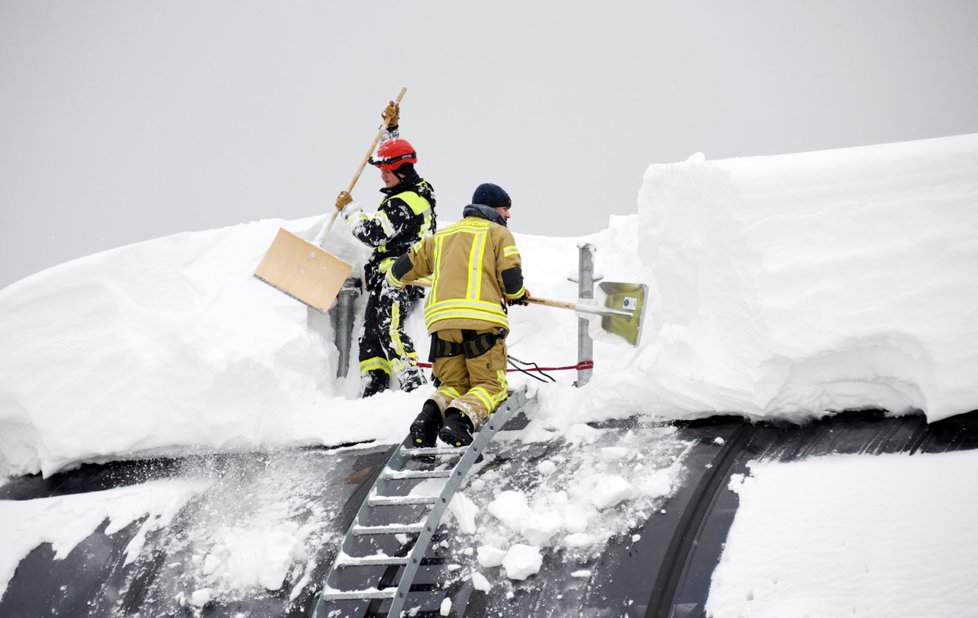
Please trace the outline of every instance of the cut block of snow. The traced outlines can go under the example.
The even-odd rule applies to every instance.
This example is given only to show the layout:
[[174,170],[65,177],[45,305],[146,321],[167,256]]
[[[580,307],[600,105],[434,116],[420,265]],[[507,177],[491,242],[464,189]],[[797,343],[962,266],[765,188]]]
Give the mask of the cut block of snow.
[[603,510],[614,506],[626,500],[633,498],[636,494],[635,489],[630,483],[621,476],[613,475],[606,475],[601,482],[596,484],[590,498],[591,503],[599,510]]
[[484,575],[477,571],[475,571],[471,574],[471,578],[474,588],[482,592],[489,592],[493,586]]
[[530,544],[538,546],[543,546],[556,534],[562,529],[562,518],[558,513],[543,511],[535,511],[523,525],[521,532],[524,537]]
[[446,597],[441,603],[439,612],[441,616],[448,616],[451,611],[452,606],[452,602],[450,598]]
[[580,548],[589,546],[593,541],[591,534],[581,533],[576,533],[565,536],[563,542],[565,546],[572,548]]
[[477,559],[480,565],[486,568],[490,568],[497,567],[501,565],[506,555],[506,551],[496,547],[488,545],[482,545],[477,550]]
[[557,470],[557,464],[553,461],[548,459],[541,462],[537,464],[537,470],[540,474],[548,476]]
[[478,512],[478,507],[463,493],[459,492],[454,496],[449,505],[449,509],[456,521],[459,531],[465,534],[473,534],[477,533],[476,516]]
[[672,467],[662,470],[658,470],[652,474],[641,478],[637,484],[636,491],[645,496],[652,498],[663,497],[671,495],[675,486],[676,476],[680,469],[677,467]]
[[489,512],[503,523],[506,527],[516,531],[520,530],[531,515],[526,496],[523,492],[508,490],[500,493],[498,497],[488,505]]
[[212,598],[212,592],[208,587],[203,589],[195,590],[192,594],[190,600],[191,604],[197,607],[201,607],[209,602]]
[[521,544],[515,544],[507,551],[502,563],[503,568],[507,577],[516,580],[524,580],[540,571],[542,564],[542,556],[539,548],[532,546]]

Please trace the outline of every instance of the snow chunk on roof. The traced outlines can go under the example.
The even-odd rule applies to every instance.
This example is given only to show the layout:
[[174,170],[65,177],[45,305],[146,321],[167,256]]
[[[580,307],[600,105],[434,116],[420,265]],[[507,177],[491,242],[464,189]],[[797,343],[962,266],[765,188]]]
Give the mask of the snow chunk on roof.
[[540,569],[542,565],[542,556],[539,548],[532,546],[521,544],[516,544],[508,550],[502,564],[507,577],[516,580],[524,580],[530,576],[536,574]]

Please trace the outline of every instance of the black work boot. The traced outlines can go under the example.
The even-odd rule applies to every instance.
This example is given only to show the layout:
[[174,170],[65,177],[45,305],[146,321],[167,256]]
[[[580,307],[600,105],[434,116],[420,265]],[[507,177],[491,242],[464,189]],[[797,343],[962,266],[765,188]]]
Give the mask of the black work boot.
[[381,370],[371,370],[361,375],[361,397],[366,398],[388,390],[390,378],[388,373]]
[[410,428],[411,443],[412,447],[435,447],[438,431],[442,424],[442,419],[440,410],[436,403],[432,400],[427,400],[424,404],[422,410],[413,422]]
[[470,419],[462,412],[455,408],[447,408],[445,415],[445,422],[438,435],[441,440],[452,446],[456,447],[467,446],[473,441],[473,435],[474,427]]

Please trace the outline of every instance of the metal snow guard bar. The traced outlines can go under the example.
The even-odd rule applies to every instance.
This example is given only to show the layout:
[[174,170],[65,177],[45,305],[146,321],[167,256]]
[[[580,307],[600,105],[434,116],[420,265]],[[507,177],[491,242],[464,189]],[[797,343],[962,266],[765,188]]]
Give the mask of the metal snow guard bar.
[[[378,589],[374,587],[346,591],[335,589],[330,585],[333,573],[336,569],[350,566],[386,563],[383,558],[375,556],[361,562],[342,551],[338,554],[324,588],[316,604],[313,618],[324,618],[332,615],[327,605],[332,600],[358,600],[391,599],[391,604],[387,614],[388,618],[399,618],[405,604],[417,571],[445,512],[468,472],[498,431],[525,406],[528,400],[525,387],[511,393],[501,407],[492,414],[481,429],[475,433],[474,441],[469,446],[452,450],[464,453],[448,475],[441,493],[433,502],[432,508],[423,524],[407,524],[418,536],[411,551],[406,558],[398,558],[396,564],[404,564],[397,588]],[[383,503],[384,496],[377,496],[377,483],[411,477],[397,474],[408,460],[419,455],[427,455],[431,450],[443,454],[448,451],[442,448],[432,449],[414,449],[407,446],[410,442],[409,436],[392,454],[375,484],[361,506],[344,540],[344,549],[349,536],[363,534],[363,528],[358,523],[360,515],[364,510]],[[387,529],[393,531],[396,527],[392,526]],[[370,532],[385,533],[378,530]]]

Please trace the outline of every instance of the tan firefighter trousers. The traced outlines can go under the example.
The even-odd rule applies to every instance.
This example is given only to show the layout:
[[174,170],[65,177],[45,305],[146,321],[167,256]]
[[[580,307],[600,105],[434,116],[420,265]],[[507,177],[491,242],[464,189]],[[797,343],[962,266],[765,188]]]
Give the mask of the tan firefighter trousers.
[[[433,374],[439,381],[439,387],[431,398],[437,403],[443,414],[450,407],[456,408],[470,418],[476,431],[482,426],[491,414],[507,397],[507,384],[506,371],[507,357],[505,337],[499,337],[489,351],[470,359],[464,353],[451,356],[434,358]],[[462,345],[464,338],[462,329],[449,329],[436,332],[438,339]],[[474,331],[478,335],[496,332],[496,328]]]

